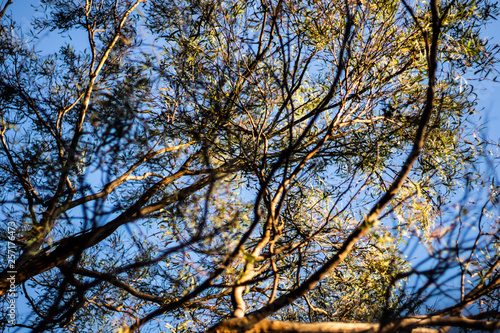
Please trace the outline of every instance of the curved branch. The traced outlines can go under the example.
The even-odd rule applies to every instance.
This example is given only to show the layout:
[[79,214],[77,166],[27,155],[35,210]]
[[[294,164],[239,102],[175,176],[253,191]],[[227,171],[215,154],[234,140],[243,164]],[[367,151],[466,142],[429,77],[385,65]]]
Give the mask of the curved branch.
[[160,297],[151,295],[140,291],[136,289],[129,284],[122,281],[117,278],[112,274],[99,272],[86,269],[81,267],[77,267],[73,268],[67,261],[62,263],[57,266],[62,268],[67,269],[74,274],[95,278],[104,281],[108,282],[119,288],[123,289],[132,295],[139,298],[161,304],[165,303],[165,298]]
[[0,13],[0,18],[1,20],[4,15],[9,5],[10,5],[14,2],[12,0],[8,0],[4,7]]
[[[440,29],[439,18],[436,0],[431,1],[432,23],[432,28],[433,32],[431,45],[429,46],[428,65],[429,72],[426,102],[420,119],[420,123],[415,137],[412,149],[401,169],[389,188],[373,207],[365,218],[355,230],[350,234],[336,254],[332,256],[329,260],[307,279],[295,289],[283,295],[267,305],[258,310],[251,313],[245,318],[250,324],[256,324],[272,314],[289,305],[299,298],[305,295],[316,286],[318,282],[339,265],[350,253],[352,249],[362,236],[375,225],[381,212],[385,207],[396,195],[407,178],[409,173],[420,154],[424,145],[426,130],[434,105],[435,87],[437,63],[437,53],[439,41]],[[210,330],[216,333],[219,326],[224,326],[224,321]]]

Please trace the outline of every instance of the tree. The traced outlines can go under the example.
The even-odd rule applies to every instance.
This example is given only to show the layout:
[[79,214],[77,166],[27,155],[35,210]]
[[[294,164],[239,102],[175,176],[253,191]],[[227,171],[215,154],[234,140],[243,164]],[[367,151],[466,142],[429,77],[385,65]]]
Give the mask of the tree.
[[[452,327],[487,330],[500,329],[499,227],[495,156],[490,158],[495,142],[480,138],[476,94],[465,78],[493,79],[497,48],[480,37],[481,27],[498,14],[496,4],[470,0],[417,2],[403,1],[182,1],[79,1],[43,0],[27,37],[21,37],[5,3],[2,19],[0,95],[1,128],[2,240],[0,284],[6,317],[1,323],[40,331],[127,330],[213,331],[262,331],[325,332],[398,331],[431,332]],[[32,312],[25,321],[8,322],[12,289]],[[57,52],[44,52],[32,47],[46,43],[42,37],[57,32],[63,41]]]

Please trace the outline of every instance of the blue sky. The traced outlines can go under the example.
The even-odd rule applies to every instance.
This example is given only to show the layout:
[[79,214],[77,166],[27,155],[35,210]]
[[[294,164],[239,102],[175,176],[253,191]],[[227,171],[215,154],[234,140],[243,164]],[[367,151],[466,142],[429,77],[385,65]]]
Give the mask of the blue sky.
[[[480,102],[479,109],[482,109],[480,116],[487,122],[487,133],[493,139],[500,142],[500,131],[499,127],[500,121],[500,83],[496,83],[489,81],[485,81],[478,83],[474,80],[469,82],[476,85],[476,92],[479,96]],[[8,12],[12,13],[17,22],[22,26],[24,34],[28,32],[32,16],[36,13],[29,3],[40,3],[37,1],[27,1],[15,0],[13,4],[9,7]],[[32,46],[48,51],[54,51],[58,49],[61,44],[62,39],[58,38],[56,33],[41,35],[39,40]],[[492,43],[500,43],[500,22],[496,21],[487,28],[484,32],[483,37],[493,39]],[[81,33],[81,35],[72,35],[73,42],[80,38],[85,38],[85,34]],[[3,8],[5,0],[0,2]],[[86,40],[81,44],[86,45]]]

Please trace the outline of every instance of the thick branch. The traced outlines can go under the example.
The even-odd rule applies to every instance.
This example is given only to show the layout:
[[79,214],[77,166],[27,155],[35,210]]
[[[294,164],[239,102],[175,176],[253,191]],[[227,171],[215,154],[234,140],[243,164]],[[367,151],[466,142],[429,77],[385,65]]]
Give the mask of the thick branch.
[[[30,258],[26,263],[17,267],[16,284],[20,284],[32,277],[42,273],[62,263],[69,258],[97,244],[106,238],[122,225],[138,219],[173,203],[184,199],[207,185],[213,180],[213,176],[208,176],[199,180],[193,184],[165,198],[160,203],[144,207],[141,206],[147,201],[143,197],[137,201],[144,199],[141,205],[136,206],[134,205],[112,221],[105,225],[91,230],[81,235],[68,237],[38,253]],[[5,269],[0,275],[0,296],[8,290],[10,283],[6,278],[10,276]]]
[[331,333],[380,333],[399,332],[403,330],[407,330],[413,333],[436,333],[441,331],[435,329],[427,328],[422,326],[431,326],[438,327],[451,326],[455,327],[477,329],[487,331],[492,331],[500,328],[500,322],[496,322],[476,320],[463,317],[418,317],[416,318],[406,318],[383,325],[376,323],[354,323],[332,322],[310,323],[302,323],[278,321],[273,321],[265,319],[255,325],[247,318],[234,318],[225,322],[225,324],[208,331],[210,333],[222,333],[243,332],[247,333],[270,332],[318,333],[320,332]]

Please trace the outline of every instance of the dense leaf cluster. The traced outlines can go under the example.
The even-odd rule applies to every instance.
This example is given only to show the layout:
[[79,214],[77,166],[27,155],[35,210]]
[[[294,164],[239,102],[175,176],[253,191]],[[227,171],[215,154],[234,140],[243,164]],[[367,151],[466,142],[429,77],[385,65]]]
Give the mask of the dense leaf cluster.
[[[362,322],[393,329],[417,326],[499,327],[498,290],[500,283],[495,164],[488,173],[476,165],[487,158],[491,146],[476,138],[477,96],[466,77],[489,79],[495,71],[497,48],[481,37],[482,26],[499,14],[496,5],[485,1],[462,0],[434,1],[314,1],[192,0],[84,1],[42,0],[30,27],[18,27],[15,12],[0,18],[0,110],[1,260],[0,289],[8,303],[7,262],[9,243],[16,246],[16,280],[23,317],[15,325],[41,331],[111,331],[123,328],[172,331],[227,330],[244,325],[266,325],[264,318],[298,322]],[[7,225],[15,220],[17,239],[10,239]],[[42,50],[49,40],[58,40],[56,51]],[[468,208],[472,199],[485,206]],[[447,301],[442,304],[432,303],[437,296]],[[456,199],[465,187],[465,200]],[[462,286],[449,289],[446,281]],[[414,322],[422,314],[428,321]]]

